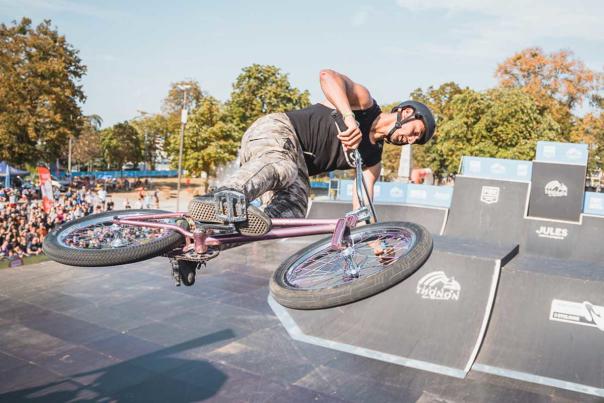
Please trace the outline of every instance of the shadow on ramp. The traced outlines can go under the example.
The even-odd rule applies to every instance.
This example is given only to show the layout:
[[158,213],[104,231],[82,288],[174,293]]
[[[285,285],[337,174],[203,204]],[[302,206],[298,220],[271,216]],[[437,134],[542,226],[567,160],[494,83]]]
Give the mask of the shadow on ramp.
[[188,402],[208,399],[215,395],[227,380],[227,376],[209,362],[179,358],[178,355],[199,347],[236,337],[232,330],[223,330],[152,353],[99,369],[77,373],[55,382],[1,394],[0,401],[15,402],[25,401],[31,402],[96,401],[134,401],[151,401]]

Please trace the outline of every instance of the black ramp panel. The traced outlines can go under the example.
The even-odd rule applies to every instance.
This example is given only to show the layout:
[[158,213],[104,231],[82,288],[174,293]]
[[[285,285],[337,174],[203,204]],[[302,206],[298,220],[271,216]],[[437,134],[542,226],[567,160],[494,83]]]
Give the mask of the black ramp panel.
[[[424,226],[430,233],[440,235],[447,219],[448,209],[444,208],[416,206],[412,205],[382,204],[375,204],[376,213],[380,222],[393,221],[407,221],[417,223]],[[313,201],[307,216],[307,218],[338,218],[343,216],[352,210],[352,204],[348,202],[332,201]]]
[[485,372],[604,397],[604,266],[591,263],[526,256],[515,259],[502,270],[497,298],[487,334],[473,370]]
[[582,215],[580,223],[532,219],[526,219],[524,225],[525,231],[521,239],[526,254],[542,256],[548,258],[554,258],[576,260],[590,262],[604,262],[604,248],[598,246],[598,240],[602,240],[604,236],[604,217]]
[[274,300],[270,301],[271,306],[292,337],[299,340],[388,362],[458,377],[464,377],[476,356],[484,334],[494,298],[501,262],[514,255],[518,249],[514,246],[500,247],[482,243],[469,243],[443,237],[435,237],[435,248],[427,262],[415,273],[404,281],[383,292],[361,301],[335,308],[310,311],[287,309],[277,304]]
[[522,233],[522,226],[529,183],[457,176],[450,210],[444,234],[469,239],[485,241],[499,245],[518,244]]
[[586,167],[581,165],[562,164],[538,162],[533,162],[530,198],[528,212],[528,216],[533,217],[570,221],[578,221],[582,212],[585,182]]

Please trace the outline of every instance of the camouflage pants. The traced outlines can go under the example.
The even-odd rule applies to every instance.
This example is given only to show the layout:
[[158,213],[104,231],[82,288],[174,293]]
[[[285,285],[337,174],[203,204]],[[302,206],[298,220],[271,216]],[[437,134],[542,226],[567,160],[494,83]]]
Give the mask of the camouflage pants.
[[241,166],[237,172],[220,185],[243,191],[248,201],[261,197],[265,213],[271,218],[302,218],[306,216],[310,186],[308,173],[302,149],[289,118],[283,113],[274,113],[265,116],[254,122],[244,134],[239,154]]

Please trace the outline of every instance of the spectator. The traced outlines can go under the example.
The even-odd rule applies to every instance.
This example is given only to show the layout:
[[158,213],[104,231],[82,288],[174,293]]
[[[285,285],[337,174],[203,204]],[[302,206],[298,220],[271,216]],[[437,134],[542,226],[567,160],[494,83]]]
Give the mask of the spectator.
[[[6,188],[0,190],[0,259],[7,259],[16,264],[24,257],[37,255],[42,253],[42,244],[45,237],[52,228],[65,222],[85,216],[93,212],[97,213],[103,211],[110,203],[101,203],[102,197],[83,187],[77,191],[68,191],[64,194],[59,194],[49,212],[44,211],[38,192],[33,189],[22,189]],[[108,197],[105,191],[104,198]],[[111,209],[114,203],[111,201]]]

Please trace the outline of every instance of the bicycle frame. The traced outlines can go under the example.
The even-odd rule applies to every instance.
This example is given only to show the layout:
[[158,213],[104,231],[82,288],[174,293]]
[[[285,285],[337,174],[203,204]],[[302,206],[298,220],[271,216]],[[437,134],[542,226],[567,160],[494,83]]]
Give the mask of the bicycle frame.
[[344,218],[334,219],[300,219],[278,218],[272,219],[273,229],[261,236],[246,236],[235,233],[221,234],[215,235],[213,230],[217,227],[226,228],[218,224],[202,224],[190,231],[178,225],[158,222],[152,220],[169,219],[187,219],[187,212],[141,215],[134,218],[121,219],[117,216],[113,223],[170,230],[180,232],[185,238],[185,245],[182,252],[194,250],[196,254],[203,254],[208,251],[208,247],[218,247],[222,245],[246,243],[258,241],[323,234],[332,234],[332,248],[339,249],[346,247],[346,239],[350,229],[354,228],[359,221],[378,222],[372,202],[368,196],[367,187],[362,174],[362,161],[359,151],[355,150],[353,154],[356,172],[356,189],[360,206],[359,208],[346,214]]

